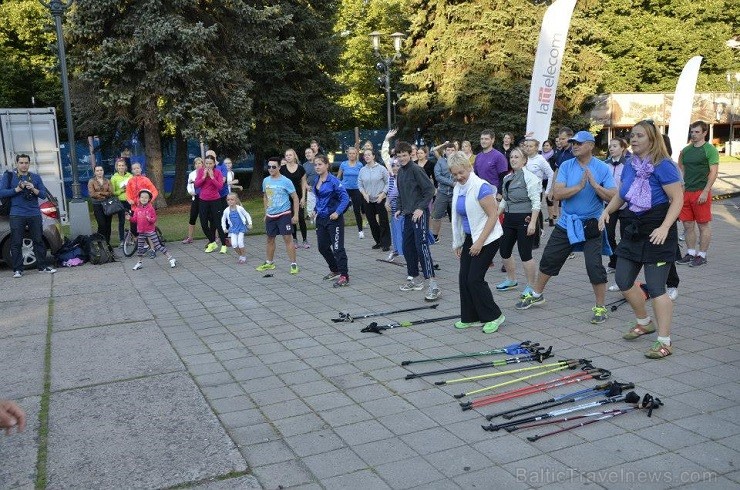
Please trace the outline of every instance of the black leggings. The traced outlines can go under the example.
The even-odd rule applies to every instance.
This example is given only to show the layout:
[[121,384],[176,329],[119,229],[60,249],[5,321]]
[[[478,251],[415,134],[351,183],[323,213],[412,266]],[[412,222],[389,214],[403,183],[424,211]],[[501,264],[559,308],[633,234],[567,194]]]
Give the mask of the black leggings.
[[225,233],[221,227],[221,204],[220,200],[206,201],[200,199],[199,210],[199,217],[202,229],[209,243],[215,242],[215,236],[217,231],[222,245],[225,245],[226,241]]
[[612,250],[612,256],[611,254],[608,264],[609,268],[616,269],[617,258],[616,253],[617,248],[616,231],[618,220],[620,223],[620,239],[624,234],[624,224],[619,219],[619,210],[609,215],[609,221],[606,225],[607,236],[609,244]]
[[195,196],[191,201],[190,213],[189,218],[189,225],[194,226],[198,217],[199,213],[200,200],[198,196]]
[[[127,212],[131,210],[131,205],[124,199],[121,203],[125,209],[117,213],[118,218],[118,222],[119,242],[123,243],[125,231],[125,224],[126,222],[125,217]],[[130,228],[133,232],[135,229],[135,223],[130,223]]]
[[[305,216],[305,209],[299,205],[298,212],[298,223],[301,233],[303,242],[306,242],[307,238],[307,228]],[[297,242],[297,229],[294,225],[292,233],[293,237]],[[293,206],[291,202],[291,216],[295,215],[293,214]]]
[[103,236],[106,242],[110,244],[111,235],[111,231],[112,217],[105,214],[102,202],[93,202],[93,208],[94,214],[97,224],[97,233]]
[[528,213],[505,213],[504,218],[503,231],[503,235],[500,240],[500,254],[503,260],[511,257],[514,244],[517,244],[520,257],[523,263],[532,259],[532,250],[534,239],[534,235],[527,235],[527,230],[529,222],[526,218],[532,215]]
[[364,207],[364,199],[359,189],[347,189],[347,191],[351,200],[353,211],[357,225],[358,231],[363,231],[363,227],[362,214],[365,212]]

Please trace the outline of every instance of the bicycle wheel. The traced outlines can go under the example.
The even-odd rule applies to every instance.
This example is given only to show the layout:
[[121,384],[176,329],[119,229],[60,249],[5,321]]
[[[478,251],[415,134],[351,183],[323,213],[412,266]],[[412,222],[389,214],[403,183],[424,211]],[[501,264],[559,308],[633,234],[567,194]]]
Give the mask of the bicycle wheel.
[[124,237],[123,248],[123,252],[126,257],[132,257],[136,251],[137,246],[136,239],[133,235],[130,230],[127,230]]

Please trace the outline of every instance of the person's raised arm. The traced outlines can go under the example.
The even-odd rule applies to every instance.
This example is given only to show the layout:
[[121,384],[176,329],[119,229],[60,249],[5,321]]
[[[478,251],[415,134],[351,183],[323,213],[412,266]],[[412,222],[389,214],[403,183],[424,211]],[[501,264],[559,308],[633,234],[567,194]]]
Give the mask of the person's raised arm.
[[397,133],[399,129],[395,128],[388,131],[381,146],[381,156],[384,164],[389,171],[389,173],[392,169],[392,164],[390,154],[390,141]]

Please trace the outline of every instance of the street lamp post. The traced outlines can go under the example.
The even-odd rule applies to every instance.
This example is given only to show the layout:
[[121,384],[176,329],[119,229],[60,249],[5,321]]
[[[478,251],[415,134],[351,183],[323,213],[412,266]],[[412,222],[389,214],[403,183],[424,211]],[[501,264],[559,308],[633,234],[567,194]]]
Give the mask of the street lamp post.
[[62,18],[65,12],[72,4],[74,0],[63,1],[59,0],[51,0],[47,2],[39,0],[42,5],[49,10],[54,19],[56,32],[63,93],[63,99],[67,130],[67,136],[72,176],[72,200],[70,204],[70,224],[72,237],[82,234],[89,235],[91,231],[89,209],[86,201],[82,198],[78,172],[78,165],[74,135],[74,131],[67,69],[65,47],[62,29]]
[[383,86],[386,96],[387,126],[389,131],[392,127],[392,117],[391,104],[392,106],[390,68],[393,63],[401,57],[401,46],[405,35],[397,31],[389,36],[393,39],[394,53],[389,56],[383,56],[380,51],[381,39],[382,33],[375,31],[368,35],[371,37],[374,53],[380,60],[375,67],[384,75]]
[[734,106],[736,88],[740,80],[740,72],[735,72],[734,74],[728,71],[726,74],[726,79],[730,89],[730,124],[729,141],[728,150],[729,156],[733,156],[732,148],[734,137],[734,122],[735,104]]

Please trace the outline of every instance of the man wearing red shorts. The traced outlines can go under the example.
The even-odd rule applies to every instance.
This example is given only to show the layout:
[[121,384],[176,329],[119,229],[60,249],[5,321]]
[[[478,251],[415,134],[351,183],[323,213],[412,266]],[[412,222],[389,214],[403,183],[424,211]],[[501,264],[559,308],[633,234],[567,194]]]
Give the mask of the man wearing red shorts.
[[[718,173],[719,156],[715,147],[706,141],[708,126],[704,121],[696,121],[690,125],[690,144],[681,151],[678,162],[685,181],[685,187],[683,207],[678,218],[683,222],[687,247],[687,254],[675,263],[694,267],[701,266],[707,264],[706,255],[711,239],[711,190]],[[695,222],[699,230],[699,250],[696,249],[697,241]]]

